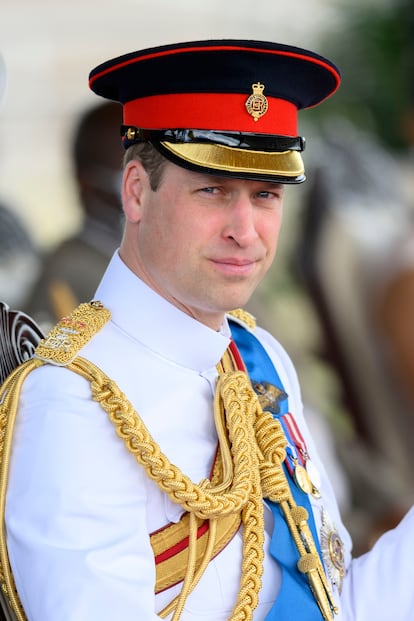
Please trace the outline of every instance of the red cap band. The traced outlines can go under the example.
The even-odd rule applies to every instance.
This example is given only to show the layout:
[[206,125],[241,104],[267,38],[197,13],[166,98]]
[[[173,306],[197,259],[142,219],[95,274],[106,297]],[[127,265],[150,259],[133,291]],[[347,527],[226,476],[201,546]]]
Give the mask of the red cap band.
[[243,94],[186,93],[184,94],[166,94],[135,99],[124,104],[124,124],[147,129],[184,128],[219,130],[226,131],[249,132],[290,136],[297,136],[297,109],[295,105],[285,100],[268,97],[268,111],[256,121],[246,110],[247,97]]

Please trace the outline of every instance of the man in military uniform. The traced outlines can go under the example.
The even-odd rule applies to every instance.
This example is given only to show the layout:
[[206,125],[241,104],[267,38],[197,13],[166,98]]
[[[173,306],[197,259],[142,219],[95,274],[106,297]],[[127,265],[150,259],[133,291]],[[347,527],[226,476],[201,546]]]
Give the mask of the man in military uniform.
[[273,262],[281,223],[284,186],[305,180],[301,153],[304,143],[297,130],[297,110],[317,105],[338,88],[339,70],[329,60],[303,49],[256,41],[209,40],[151,48],[111,60],[91,71],[90,86],[98,95],[121,102],[124,110],[122,134],[126,151],[122,195],[126,223],[122,242],[99,285],[93,302],[85,303],[59,323],[38,346],[34,359],[19,367],[6,383],[1,396],[10,421],[2,453],[0,480],[9,482],[1,504],[5,512],[6,540],[0,550],[2,588],[18,618],[33,621],[171,619],[175,621],[274,620],[313,620],[412,619],[414,595],[407,573],[413,554],[413,511],[364,558],[351,561],[351,542],[339,515],[335,495],[304,419],[299,387],[293,366],[282,346],[241,310]]

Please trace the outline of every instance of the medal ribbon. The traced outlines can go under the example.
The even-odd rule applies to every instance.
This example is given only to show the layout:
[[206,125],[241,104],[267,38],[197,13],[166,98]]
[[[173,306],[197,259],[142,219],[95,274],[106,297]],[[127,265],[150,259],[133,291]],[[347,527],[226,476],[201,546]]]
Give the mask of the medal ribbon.
[[303,454],[298,448],[297,437],[292,435],[293,428],[291,423],[292,415],[288,412],[279,417],[278,417],[282,425],[288,445],[286,451],[286,459],[285,464],[288,471],[292,478],[294,478],[295,468],[298,462],[303,466],[306,464],[303,458]]
[[306,465],[306,456],[308,455],[306,445],[302,435],[298,427],[294,418],[290,412],[289,412],[283,416],[283,427],[288,440],[289,445],[293,444],[295,448],[295,456],[299,463],[304,466]]

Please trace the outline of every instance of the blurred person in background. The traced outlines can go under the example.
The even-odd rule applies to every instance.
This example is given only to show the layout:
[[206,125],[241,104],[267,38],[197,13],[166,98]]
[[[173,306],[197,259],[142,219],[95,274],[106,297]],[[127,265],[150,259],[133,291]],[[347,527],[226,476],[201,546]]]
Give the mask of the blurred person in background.
[[122,216],[120,196],[122,173],[122,158],[123,154],[119,131],[122,120],[122,108],[117,102],[103,102],[88,109],[81,115],[74,133],[71,148],[74,178],[77,186],[79,201],[82,211],[82,227],[74,236],[65,240],[43,258],[41,272],[30,293],[23,309],[37,321],[44,329],[48,329],[55,321],[74,309],[81,300],[91,299],[110,258],[120,243],[122,227]]

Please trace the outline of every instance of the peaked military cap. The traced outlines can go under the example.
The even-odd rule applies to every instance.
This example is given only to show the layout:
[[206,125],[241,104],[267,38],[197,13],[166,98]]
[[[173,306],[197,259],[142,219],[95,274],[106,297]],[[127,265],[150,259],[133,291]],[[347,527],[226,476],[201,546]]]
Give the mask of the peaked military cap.
[[336,66],[324,57],[304,49],[275,43],[249,40],[206,40],[154,47],[124,55],[105,62],[91,71],[89,78],[90,88],[99,95],[123,103],[122,140],[126,148],[133,143],[149,141],[168,159],[179,165],[192,170],[251,179],[260,179],[286,183],[299,183],[305,179],[301,152],[304,148],[304,138],[298,135],[297,110],[316,106],[335,92],[340,84],[340,73]]

